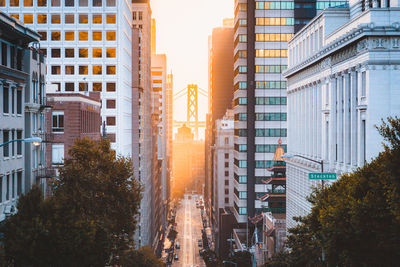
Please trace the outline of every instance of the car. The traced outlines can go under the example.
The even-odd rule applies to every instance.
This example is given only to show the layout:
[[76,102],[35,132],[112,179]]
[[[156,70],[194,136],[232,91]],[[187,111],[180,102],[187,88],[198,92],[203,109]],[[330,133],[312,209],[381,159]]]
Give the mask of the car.
[[178,251],[180,248],[180,246],[179,241],[178,243],[177,241],[175,246]]
[[174,260],[177,261],[179,260],[178,254],[175,254]]
[[202,245],[202,240],[198,240],[198,245],[201,249]]

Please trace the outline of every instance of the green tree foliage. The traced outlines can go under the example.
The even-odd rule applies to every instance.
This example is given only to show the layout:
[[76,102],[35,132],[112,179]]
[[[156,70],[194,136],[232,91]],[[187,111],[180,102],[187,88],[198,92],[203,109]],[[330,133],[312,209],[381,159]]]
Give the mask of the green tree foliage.
[[286,244],[288,251],[277,255],[266,266],[397,266],[400,255],[400,159],[400,120],[396,118],[390,118],[377,129],[385,139],[385,150],[375,159],[353,173],[344,175],[336,182],[329,187],[316,189],[309,199],[313,206],[310,215],[298,219],[299,225],[291,229]]
[[146,246],[144,247],[143,247],[138,250],[130,250],[124,253],[121,259],[121,266],[125,266],[130,267],[130,266],[141,267],[162,267],[166,265],[161,261],[161,260],[157,258],[153,252],[150,247]]
[[251,259],[252,256],[250,252],[246,251],[238,251],[237,253],[236,251],[232,257],[231,261],[237,263],[237,266],[240,267],[250,267],[252,266]]
[[132,178],[132,164],[128,158],[116,157],[115,152],[111,150],[109,142],[103,140],[98,143],[86,138],[76,141],[70,152],[70,158],[66,160],[60,171],[60,176],[54,183],[54,195],[44,200],[40,190],[35,188],[19,199],[18,206],[18,213],[7,220],[2,228],[4,248],[7,260],[15,265],[40,266],[104,266],[109,262],[113,262],[113,256],[119,255],[133,245],[133,237],[135,229],[135,220],[141,200],[141,188],[137,181]]

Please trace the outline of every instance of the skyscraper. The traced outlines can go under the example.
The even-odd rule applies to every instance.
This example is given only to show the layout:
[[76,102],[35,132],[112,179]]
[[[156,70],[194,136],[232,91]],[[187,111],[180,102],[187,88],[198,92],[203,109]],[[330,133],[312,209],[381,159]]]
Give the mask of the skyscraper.
[[[102,119],[106,124],[106,130],[114,148],[118,154],[128,156],[132,155],[131,80],[131,28],[132,18],[131,9],[126,1],[106,0],[96,0],[92,1],[84,0],[77,1],[71,0],[49,0],[45,1],[3,1],[0,9],[21,21],[28,27],[40,33],[41,37],[40,46],[42,51],[47,57],[47,82],[55,84],[60,92],[75,92],[98,91],[102,92]],[[115,101],[115,105],[107,105],[107,103]]]

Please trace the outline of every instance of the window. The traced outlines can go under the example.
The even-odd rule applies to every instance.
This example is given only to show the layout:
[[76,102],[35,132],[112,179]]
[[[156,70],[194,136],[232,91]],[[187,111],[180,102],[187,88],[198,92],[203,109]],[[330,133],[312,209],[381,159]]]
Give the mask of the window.
[[[22,141],[17,141],[17,153],[18,157],[20,155],[22,155]],[[22,130],[17,130],[17,139],[22,139]]]
[[33,5],[33,0],[24,0],[24,7],[32,7]]
[[18,196],[21,195],[22,191],[22,171],[18,171],[20,172],[17,172],[17,194]]
[[106,23],[109,24],[116,24],[116,14],[107,14],[106,17]]
[[64,155],[64,144],[52,144],[52,163],[55,164],[61,164],[63,163]]
[[3,113],[4,113],[8,114],[9,112],[9,87],[5,87],[4,85],[3,90]]
[[247,199],[247,192],[245,191],[240,191],[239,194],[239,199]]
[[51,6],[56,7],[60,6],[60,0],[51,0]]
[[225,144],[229,144],[229,138],[227,137],[225,137],[224,142]]
[[102,0],[93,0],[93,7],[101,7],[102,5]]
[[74,91],[74,83],[72,82],[66,82],[65,85],[65,91]]
[[[229,171],[225,171],[225,176],[228,177],[229,175]],[[228,185],[229,185],[229,181],[228,181]],[[226,183],[227,181],[227,180],[225,181]]]
[[116,74],[116,66],[106,66],[106,69],[107,75],[112,75]]
[[[5,0],[0,0],[0,6],[3,6],[4,8],[5,4]],[[1,202],[1,201],[0,200],[0,202]]]
[[74,14],[65,14],[65,24],[74,24]]
[[51,23],[54,24],[60,24],[61,22],[60,14],[51,14]]
[[224,166],[226,167],[224,168],[229,168],[229,162],[225,162]]
[[47,14],[38,14],[37,17],[37,23],[40,24],[47,24]]
[[64,112],[62,111],[56,111],[52,112],[52,132],[64,132]]
[[12,181],[11,184],[11,189],[12,187],[11,194],[11,198],[15,198],[15,182],[16,174],[14,173],[12,173],[11,180]]
[[47,32],[45,31],[41,31],[37,32],[41,35],[41,39],[42,41],[46,41],[47,39]]
[[86,14],[79,14],[79,23],[82,24],[88,24],[88,15]]
[[12,17],[16,19],[17,20],[19,20],[19,14],[10,14],[10,17]]
[[133,20],[136,20],[137,18],[137,12],[133,12]]
[[73,65],[71,66],[65,66],[65,74],[68,75],[72,75],[76,74],[74,72],[74,67]]
[[229,195],[229,189],[225,189],[225,195]]
[[61,71],[60,66],[52,66],[51,69],[51,74],[56,75],[60,75],[61,73]]
[[9,192],[10,186],[10,175],[6,175],[6,200],[9,200],[9,196],[10,196]]
[[79,91],[88,91],[88,83],[86,82],[83,82],[79,83]]
[[79,0],[79,6],[88,6],[88,0]]
[[18,7],[19,5],[19,0],[10,0],[10,6],[13,7]]
[[286,113],[256,113],[256,121],[286,121]]
[[100,14],[93,14],[92,19],[92,23],[95,24],[101,24],[102,22],[102,15]]
[[116,6],[116,0],[107,0],[107,6]]
[[114,83],[107,83],[106,86],[106,91],[109,92],[115,92],[116,90],[116,84]]
[[286,97],[256,97],[256,105],[286,105],[287,101]]
[[256,52],[256,57],[283,57],[281,58],[287,57],[287,53],[288,54],[286,49],[257,49]]
[[5,43],[3,43],[1,44],[2,48],[2,65],[7,66],[8,56],[8,45]]
[[235,120],[244,121],[248,120],[247,119],[247,113],[238,113],[240,114],[235,114]]
[[101,75],[102,73],[102,65],[93,65],[92,69],[93,73],[93,75]]
[[256,89],[286,89],[286,81],[256,81]]
[[22,97],[22,92],[21,88],[17,88],[17,114],[21,115],[22,113],[22,108],[23,104]]
[[51,54],[52,58],[60,58],[61,54],[61,49],[57,48],[53,48],[52,50],[51,48]]
[[65,34],[65,40],[68,41],[74,41],[74,32],[72,31],[66,31]]
[[51,40],[54,41],[60,41],[61,37],[60,31],[53,31],[55,32],[51,32]]
[[68,58],[73,58],[74,56],[74,48],[65,48],[65,57]]
[[144,12],[140,11],[138,13],[138,18],[139,20],[143,20],[143,13]]
[[365,97],[366,95],[366,71],[363,71],[361,77],[361,97]]
[[116,124],[116,118],[114,117],[106,117],[106,121],[107,125],[111,126],[115,126]]
[[241,184],[246,184],[247,182],[247,176],[239,176],[238,178],[238,182]]
[[102,83],[93,83],[93,91],[97,91],[101,92],[102,90]]
[[106,57],[109,58],[115,58],[116,56],[116,48],[107,48],[106,51]]
[[256,34],[256,41],[261,41],[261,42],[265,41],[268,42],[272,42],[289,41],[293,36],[293,34],[291,33],[285,33],[281,34],[275,33],[259,33],[261,34]]
[[286,137],[287,135],[287,129],[256,129],[256,137]]
[[37,0],[37,6],[40,7],[46,7],[47,5],[47,0]]
[[65,6],[68,7],[73,7],[74,5],[74,1],[76,0],[65,0]]
[[102,32],[98,31],[93,31],[92,34],[92,40],[95,41],[101,41],[102,39]]
[[106,103],[106,108],[109,109],[115,109],[116,107],[116,100],[107,100]]
[[24,23],[27,24],[32,24],[33,22],[33,14],[24,14]]
[[225,198],[225,204],[228,204],[229,202],[229,198]]
[[86,48],[80,48],[79,51],[79,57],[82,58],[88,58],[88,49]]
[[79,34],[79,40],[82,41],[88,41],[88,32],[86,31],[80,31]]
[[225,159],[229,159],[229,153],[225,153],[224,157],[225,155]]
[[[4,131],[3,132],[3,143],[7,143],[6,142],[10,141],[9,138],[9,132],[10,131],[6,130]],[[7,144],[3,146],[3,156],[5,157],[9,157],[9,144]]]
[[106,34],[106,40],[109,41],[115,41],[116,39],[116,35],[115,31],[107,31]]
[[80,65],[79,68],[79,74],[82,75],[87,75],[88,73],[88,66],[86,65]]

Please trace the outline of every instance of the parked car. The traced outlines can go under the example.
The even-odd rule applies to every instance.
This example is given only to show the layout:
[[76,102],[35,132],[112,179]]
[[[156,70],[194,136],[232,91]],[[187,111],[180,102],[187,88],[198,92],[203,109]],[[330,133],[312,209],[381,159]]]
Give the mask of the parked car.
[[202,240],[199,239],[198,241],[198,245],[201,249],[202,245]]
[[178,254],[175,254],[175,258],[174,256],[175,261],[178,261],[179,259]]
[[180,246],[179,241],[178,243],[177,241],[175,246],[178,251],[180,248]]

